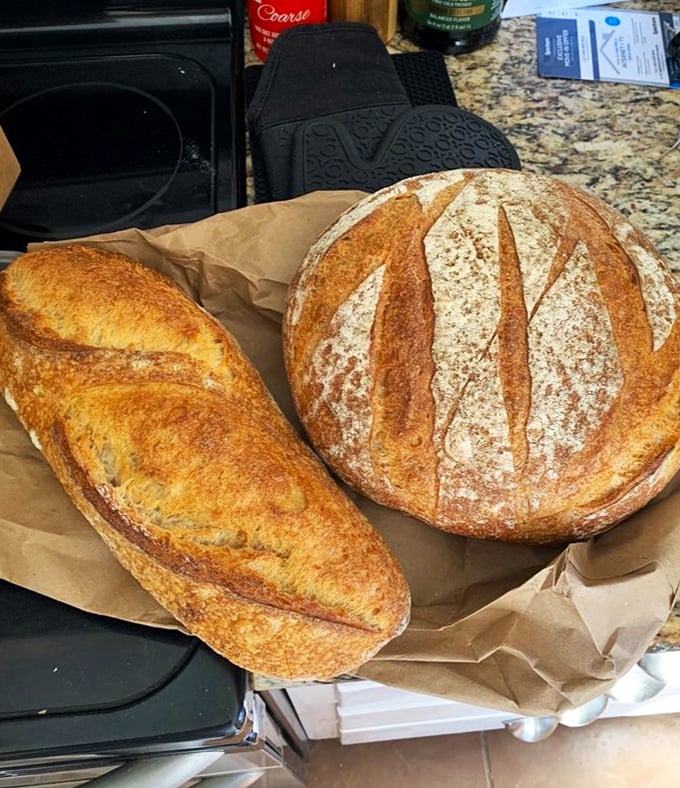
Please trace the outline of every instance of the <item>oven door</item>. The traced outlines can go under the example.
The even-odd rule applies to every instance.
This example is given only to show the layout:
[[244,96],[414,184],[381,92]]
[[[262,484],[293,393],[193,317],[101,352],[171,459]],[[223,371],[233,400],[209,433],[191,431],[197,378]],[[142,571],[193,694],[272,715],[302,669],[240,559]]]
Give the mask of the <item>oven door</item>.
[[99,764],[85,764],[71,763],[56,765],[47,763],[16,771],[0,769],[0,788],[27,788],[34,785],[43,788],[74,788],[85,785],[95,788],[186,788],[193,785],[208,788],[246,788],[253,785],[262,788],[304,788],[302,755],[309,747],[303,732],[302,739],[291,738],[287,725],[283,726],[277,722],[276,715],[258,695],[249,692],[247,699],[249,734],[243,740],[226,745],[218,749],[207,747],[194,752],[139,757],[125,761],[116,761]]
[[213,652],[197,639],[178,631],[146,627],[88,613],[0,580],[0,787],[94,784],[167,788],[187,784],[197,776],[223,779],[235,774],[268,779],[275,772],[278,780],[262,785],[300,786],[301,759],[308,745],[302,728],[294,729],[278,705],[251,690],[249,674]]

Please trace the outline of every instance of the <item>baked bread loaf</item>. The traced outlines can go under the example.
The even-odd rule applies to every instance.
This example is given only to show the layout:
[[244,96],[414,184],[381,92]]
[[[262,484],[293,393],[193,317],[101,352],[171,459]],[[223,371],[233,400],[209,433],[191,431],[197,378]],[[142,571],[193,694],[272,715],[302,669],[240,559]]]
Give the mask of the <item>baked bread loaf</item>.
[[380,536],[330,477],[321,463],[295,434],[231,335],[170,281],[126,257],[81,246],[64,246],[31,252],[17,259],[0,276],[0,383],[5,397],[75,503],[130,573],[191,632],[237,665],[266,675],[289,679],[325,679],[356,668],[405,627],[409,612],[409,592],[400,568]]
[[594,197],[555,179],[515,171],[482,169],[446,172],[408,179],[365,198],[342,215],[312,247],[291,287],[284,323],[285,362],[298,413],[313,446],[335,472],[363,494],[445,530],[474,537],[536,543],[583,539],[606,529],[646,503],[674,474],[680,463],[680,336],[678,287],[661,256],[623,216]]

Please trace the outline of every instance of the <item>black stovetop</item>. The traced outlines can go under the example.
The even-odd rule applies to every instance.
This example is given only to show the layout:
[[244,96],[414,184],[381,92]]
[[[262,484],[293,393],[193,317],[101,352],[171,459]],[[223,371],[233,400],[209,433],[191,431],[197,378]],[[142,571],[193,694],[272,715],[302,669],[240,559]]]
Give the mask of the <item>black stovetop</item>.
[[22,166],[21,175],[0,217],[0,249],[24,250],[29,241],[71,238],[135,226],[143,228],[192,221],[245,204],[245,147],[243,105],[243,41],[242,0],[221,3],[216,0],[64,0],[48,4],[25,0],[4,0],[0,25],[0,123]]
[[[69,238],[130,227],[145,228],[192,221],[245,204],[245,158],[242,78],[243,62],[243,12],[241,0],[36,0],[3,0],[0,24],[0,122],[22,166],[22,173],[0,217],[0,250],[24,250],[30,241]],[[246,735],[246,674],[191,637],[87,614],[0,580],[0,776],[20,766],[94,757],[107,758],[191,748]]]
[[234,739],[246,733],[246,674],[190,636],[175,631],[146,627],[86,613],[0,580],[0,772],[33,762],[42,765],[88,757],[102,759],[193,749]]

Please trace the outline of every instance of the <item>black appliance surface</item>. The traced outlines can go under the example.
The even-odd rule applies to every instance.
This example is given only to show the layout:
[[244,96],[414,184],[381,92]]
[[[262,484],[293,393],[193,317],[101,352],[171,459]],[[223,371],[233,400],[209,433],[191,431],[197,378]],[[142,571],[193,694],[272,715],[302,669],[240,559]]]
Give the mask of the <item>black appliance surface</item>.
[[[144,228],[190,221],[245,204],[245,145],[243,109],[243,0],[17,0],[3,0],[0,11],[0,123],[22,165],[22,173],[0,217],[0,250],[21,252],[30,241],[55,240],[134,226]],[[147,755],[251,744],[252,724],[246,708],[247,674],[193,638],[182,634],[91,615],[0,580],[0,778],[16,774],[39,774],[65,764],[106,763]]]
[[131,227],[145,228],[192,221],[245,204],[245,144],[243,110],[243,1],[219,2],[215,0],[87,0],[64,0],[47,4],[33,0],[4,0],[0,18],[0,123],[22,166],[22,173],[0,216],[0,249],[23,251],[30,241],[63,239]]
[[177,631],[145,627],[86,613],[0,580],[0,776],[47,763],[63,764],[87,757],[101,761],[143,754],[199,749],[207,744],[215,746],[249,734],[245,708],[246,674],[196,640]]

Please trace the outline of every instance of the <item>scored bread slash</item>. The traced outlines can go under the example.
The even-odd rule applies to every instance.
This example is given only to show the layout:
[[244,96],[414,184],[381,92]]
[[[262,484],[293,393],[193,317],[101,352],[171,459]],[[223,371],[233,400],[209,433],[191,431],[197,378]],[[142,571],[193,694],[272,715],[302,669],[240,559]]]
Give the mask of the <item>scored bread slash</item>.
[[625,217],[595,197],[553,178],[503,169],[440,172],[408,179],[370,195],[350,208],[314,243],[290,288],[283,325],[285,365],[298,414],[312,445],[332,470],[362,494],[450,532],[480,538],[539,543],[585,539],[614,525],[653,498],[680,468],[680,290],[663,258]]
[[0,276],[0,374],[4,395],[78,508],[127,570],[189,631],[236,664],[263,675],[285,679],[328,679],[354,670],[406,627],[410,610],[409,589],[398,564],[383,539],[330,477],[322,464],[294,432],[232,336],[170,281],[124,256],[81,246],[62,246],[28,253],[14,261]]

